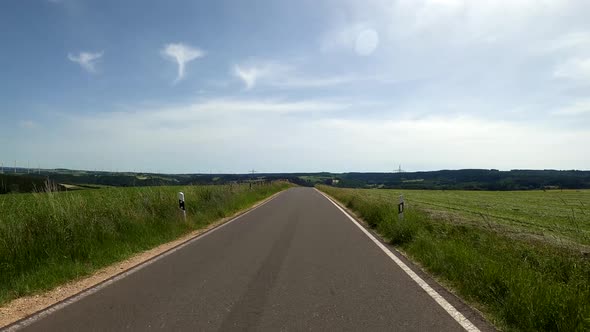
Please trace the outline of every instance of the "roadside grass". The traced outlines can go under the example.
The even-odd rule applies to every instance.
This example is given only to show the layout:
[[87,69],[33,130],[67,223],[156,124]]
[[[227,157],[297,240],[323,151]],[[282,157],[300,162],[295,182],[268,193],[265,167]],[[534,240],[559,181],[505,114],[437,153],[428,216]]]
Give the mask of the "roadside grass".
[[[204,227],[214,221],[230,215],[292,185],[286,182],[275,182],[270,184],[242,185],[120,188],[108,188],[67,192],[53,192],[49,191],[30,194],[18,194],[0,195],[0,305],[19,297],[50,289],[63,283],[89,274],[98,269],[127,258],[134,254],[175,239],[193,230]],[[187,217],[185,222],[178,207],[177,194],[180,190],[185,193]]]
[[[473,303],[501,329],[511,331],[588,331],[590,327],[590,258],[579,250],[540,239],[515,237],[501,231],[506,229],[498,226],[497,221],[479,217],[479,222],[458,223],[442,218],[433,218],[431,213],[423,210],[419,204],[415,204],[408,197],[429,201],[428,197],[437,192],[418,191],[403,191],[408,205],[405,211],[405,219],[399,222],[395,205],[399,193],[392,190],[343,189],[326,186],[317,187],[335,198],[352,210],[391,243],[409,255],[428,271],[448,285],[469,302]],[[540,202],[530,199],[527,204],[533,209]],[[571,222],[563,219],[564,225]],[[493,195],[504,195],[503,191]]]

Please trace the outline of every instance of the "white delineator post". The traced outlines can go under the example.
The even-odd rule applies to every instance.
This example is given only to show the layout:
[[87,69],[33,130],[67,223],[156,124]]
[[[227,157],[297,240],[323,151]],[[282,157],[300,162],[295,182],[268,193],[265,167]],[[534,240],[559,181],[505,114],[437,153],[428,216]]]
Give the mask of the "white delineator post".
[[399,197],[398,212],[398,216],[400,221],[404,219],[404,200],[403,195],[400,195]]
[[186,220],[186,216],[185,203],[184,193],[183,192],[179,192],[178,195],[179,203],[179,207],[182,211],[183,212],[183,216],[184,220]]

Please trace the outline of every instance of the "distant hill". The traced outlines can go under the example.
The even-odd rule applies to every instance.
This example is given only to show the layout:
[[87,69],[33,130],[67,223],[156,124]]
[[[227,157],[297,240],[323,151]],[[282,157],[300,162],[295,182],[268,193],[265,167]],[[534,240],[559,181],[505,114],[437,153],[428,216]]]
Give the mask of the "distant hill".
[[288,180],[296,184],[305,185],[306,181],[293,174],[164,174],[142,173],[122,173],[79,171],[73,171],[67,172],[62,169],[58,171],[45,173],[48,178],[57,183],[69,184],[98,185],[126,187],[148,186],[171,185],[193,185],[224,184],[240,182],[253,182],[279,180]]
[[[528,170],[517,170],[505,171],[478,169],[448,170],[417,172],[383,173],[363,173],[359,172],[343,173],[266,173],[244,174],[170,174],[98,172],[61,169],[57,170],[41,170],[39,175],[0,175],[0,193],[19,192],[29,192],[45,188],[45,182],[48,178],[52,183],[77,186],[77,189],[94,188],[102,186],[112,186],[133,187],[137,186],[226,184],[240,182],[254,182],[280,180],[286,180],[302,186],[313,186],[319,183],[340,187],[361,188],[437,189],[454,190],[527,190],[538,189],[590,189],[590,171]],[[59,190],[66,189],[60,185]]]
[[377,187],[411,189],[453,189],[476,190],[520,190],[543,189],[590,189],[590,171],[579,171],[573,170],[569,171],[547,170],[516,170],[506,171],[475,169],[465,169],[463,170],[446,170],[422,172],[378,173],[345,173],[338,176],[338,182],[335,186],[344,187]]

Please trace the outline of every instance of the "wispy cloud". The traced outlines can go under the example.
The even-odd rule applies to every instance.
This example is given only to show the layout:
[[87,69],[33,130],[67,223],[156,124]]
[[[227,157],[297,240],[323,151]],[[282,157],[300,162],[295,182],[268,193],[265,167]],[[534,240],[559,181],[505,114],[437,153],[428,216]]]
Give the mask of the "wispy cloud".
[[340,76],[316,77],[303,76],[299,76],[287,77],[284,79],[273,82],[273,86],[274,85],[278,87],[297,88],[313,88],[326,87],[344,84],[354,82],[365,81],[371,78],[365,77],[359,77],[352,75],[342,75]]
[[257,80],[261,73],[257,68],[243,68],[238,65],[234,65],[234,73],[237,77],[243,81],[246,86],[246,89],[250,89],[253,88]]
[[268,79],[273,80],[280,76],[293,71],[293,67],[272,61],[258,61],[258,62],[235,65],[233,73],[238,78],[243,81],[247,89],[252,89],[260,79]]
[[73,62],[78,63],[81,67],[89,72],[94,73],[96,72],[96,62],[104,55],[104,51],[94,53],[90,52],[80,52],[77,56],[70,53],[68,55],[68,59]]
[[590,32],[586,31],[578,31],[574,32],[568,32],[563,34],[556,37],[550,41],[543,40],[539,49],[546,52],[568,51],[575,50],[586,50],[590,49]]
[[[159,107],[154,109],[142,111],[142,119],[155,125],[159,123],[166,123],[173,126],[178,127],[186,126],[189,122],[199,122],[206,118],[217,117],[225,118],[230,117],[235,119],[241,117],[250,117],[258,115],[264,116],[298,114],[316,114],[327,113],[349,109],[358,104],[340,100],[329,100],[317,99],[297,100],[293,101],[277,99],[246,99],[215,98],[211,99],[205,99],[182,106]],[[130,116],[134,113],[117,113],[120,115],[126,114]]]
[[[487,119],[475,117],[445,117],[398,120],[368,120],[362,119],[346,120],[338,119],[317,121],[317,127],[310,133],[321,133],[324,137],[330,137],[330,146],[334,160],[339,160],[341,164],[357,170],[367,170],[367,165],[379,165],[378,169],[382,170],[400,163],[414,170],[429,169],[432,160],[438,160],[440,168],[496,168],[500,169],[523,168],[554,168],[559,169],[584,168],[590,161],[590,157],[574,152],[581,142],[590,140],[590,133],[584,130],[564,129],[501,121],[491,121]],[[551,146],[553,153],[549,155],[545,152],[547,146]],[[385,135],[376,135],[376,133],[394,133]],[[315,137],[318,142],[326,142]]]
[[[139,106],[116,112],[71,115],[61,119],[59,126],[49,128],[50,131],[66,131],[77,137],[75,142],[58,135],[39,135],[35,141],[42,148],[53,152],[52,157],[58,159],[92,160],[97,153],[107,160],[116,160],[120,167],[136,168],[148,164],[152,167],[169,167],[172,159],[177,162],[173,171],[190,172],[212,168],[227,172],[242,172],[254,168],[263,171],[337,171],[390,170],[399,163],[412,170],[439,168],[572,168],[585,167],[590,161],[590,155],[576,153],[580,143],[590,140],[589,131],[536,125],[528,122],[517,123],[470,116],[443,116],[384,118],[355,117],[347,118],[343,115],[347,110],[370,109],[357,100],[352,101],[312,99],[290,100],[244,99],[205,99],[186,104],[158,106],[150,109]],[[548,145],[554,148],[555,154],[542,153]],[[67,142],[69,149],[54,150]],[[305,155],[308,162],[300,163],[301,155]],[[294,122],[292,117],[308,120]],[[187,145],[191,147],[191,153],[185,153]]]
[[561,108],[553,112],[553,114],[557,115],[570,116],[575,116],[585,114],[587,113],[590,114],[590,100],[582,100],[584,101],[580,101],[573,103],[573,104],[566,107]]
[[[286,100],[277,99],[223,98],[201,99],[188,103],[155,106],[129,105],[116,111],[79,114],[64,114],[59,120],[59,124],[48,128],[49,132],[67,131],[78,138],[73,142],[62,135],[37,134],[35,138],[28,141],[39,143],[37,149],[57,152],[51,157],[69,159],[76,155],[81,160],[90,160],[99,153],[101,160],[94,159],[98,166],[91,165],[83,167],[105,167],[100,164],[116,161],[118,167],[139,168],[147,166],[171,171],[190,172],[211,168],[226,172],[245,172],[253,167],[259,170],[294,170],[297,153],[289,152],[289,142],[296,142],[293,137],[304,136],[305,130],[298,127],[305,126],[304,121],[293,121],[293,118],[320,118],[343,110],[352,109],[354,104],[344,101],[316,99]],[[275,150],[281,152],[283,157],[288,157],[288,162],[284,162],[279,158],[281,165],[277,166],[267,158],[273,155]],[[64,144],[68,144],[69,149],[54,150]],[[297,127],[284,125],[288,122],[297,123]],[[269,140],[269,137],[277,137],[281,140]],[[185,153],[189,145],[192,153]],[[170,166],[170,159],[177,165]]]
[[348,83],[358,81],[365,81],[369,77],[358,77],[354,75],[344,75],[322,76],[305,74],[300,72],[296,66],[276,61],[268,60],[248,62],[242,64],[238,64],[233,67],[233,74],[244,83],[247,90],[254,88],[258,84],[281,88],[312,88],[325,87]]
[[586,81],[590,82],[590,58],[574,58],[564,62],[557,66],[554,73],[555,77],[561,78],[565,78],[582,81]]
[[176,62],[178,67],[177,76],[175,82],[182,80],[185,76],[185,69],[187,64],[192,61],[205,55],[205,52],[199,49],[186,44],[180,43],[171,43],[165,45],[161,52],[162,55],[169,60]]
[[353,50],[359,55],[371,55],[379,45],[379,33],[370,24],[364,23],[356,23],[352,24],[348,24],[329,31],[320,39],[320,50],[323,52],[337,51],[343,49],[352,51]]

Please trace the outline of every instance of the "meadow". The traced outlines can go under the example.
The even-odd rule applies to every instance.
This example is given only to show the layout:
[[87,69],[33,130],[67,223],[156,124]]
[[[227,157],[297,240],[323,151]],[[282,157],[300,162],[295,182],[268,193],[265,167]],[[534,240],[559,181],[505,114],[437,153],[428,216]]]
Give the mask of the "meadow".
[[452,222],[459,222],[482,226],[494,227],[504,232],[510,232],[520,236],[528,235],[559,244],[575,246],[590,245],[590,190],[566,190],[506,191],[502,192],[494,191],[404,190],[377,190],[369,192],[372,199],[387,200],[392,199],[397,200],[402,193],[410,205],[414,205],[424,211],[428,212],[434,218],[442,218]]
[[[590,225],[590,190],[525,191],[507,192],[375,189],[345,189],[326,186],[317,187],[335,198],[354,212],[385,239],[414,260],[443,284],[452,289],[481,311],[500,329],[511,331],[586,331],[590,329],[590,258],[588,249]],[[406,207],[404,219],[398,220],[397,205],[400,193],[404,195]]]
[[[172,240],[246,208],[263,199],[292,185],[278,181],[272,183],[208,186],[184,186],[121,188],[107,188],[66,192],[47,191],[28,194],[14,194],[0,195],[0,304],[22,296],[49,289],[68,281],[89,275],[96,270],[127,258],[132,255]],[[180,190],[184,192],[186,204],[186,221],[178,207],[177,194]]]

